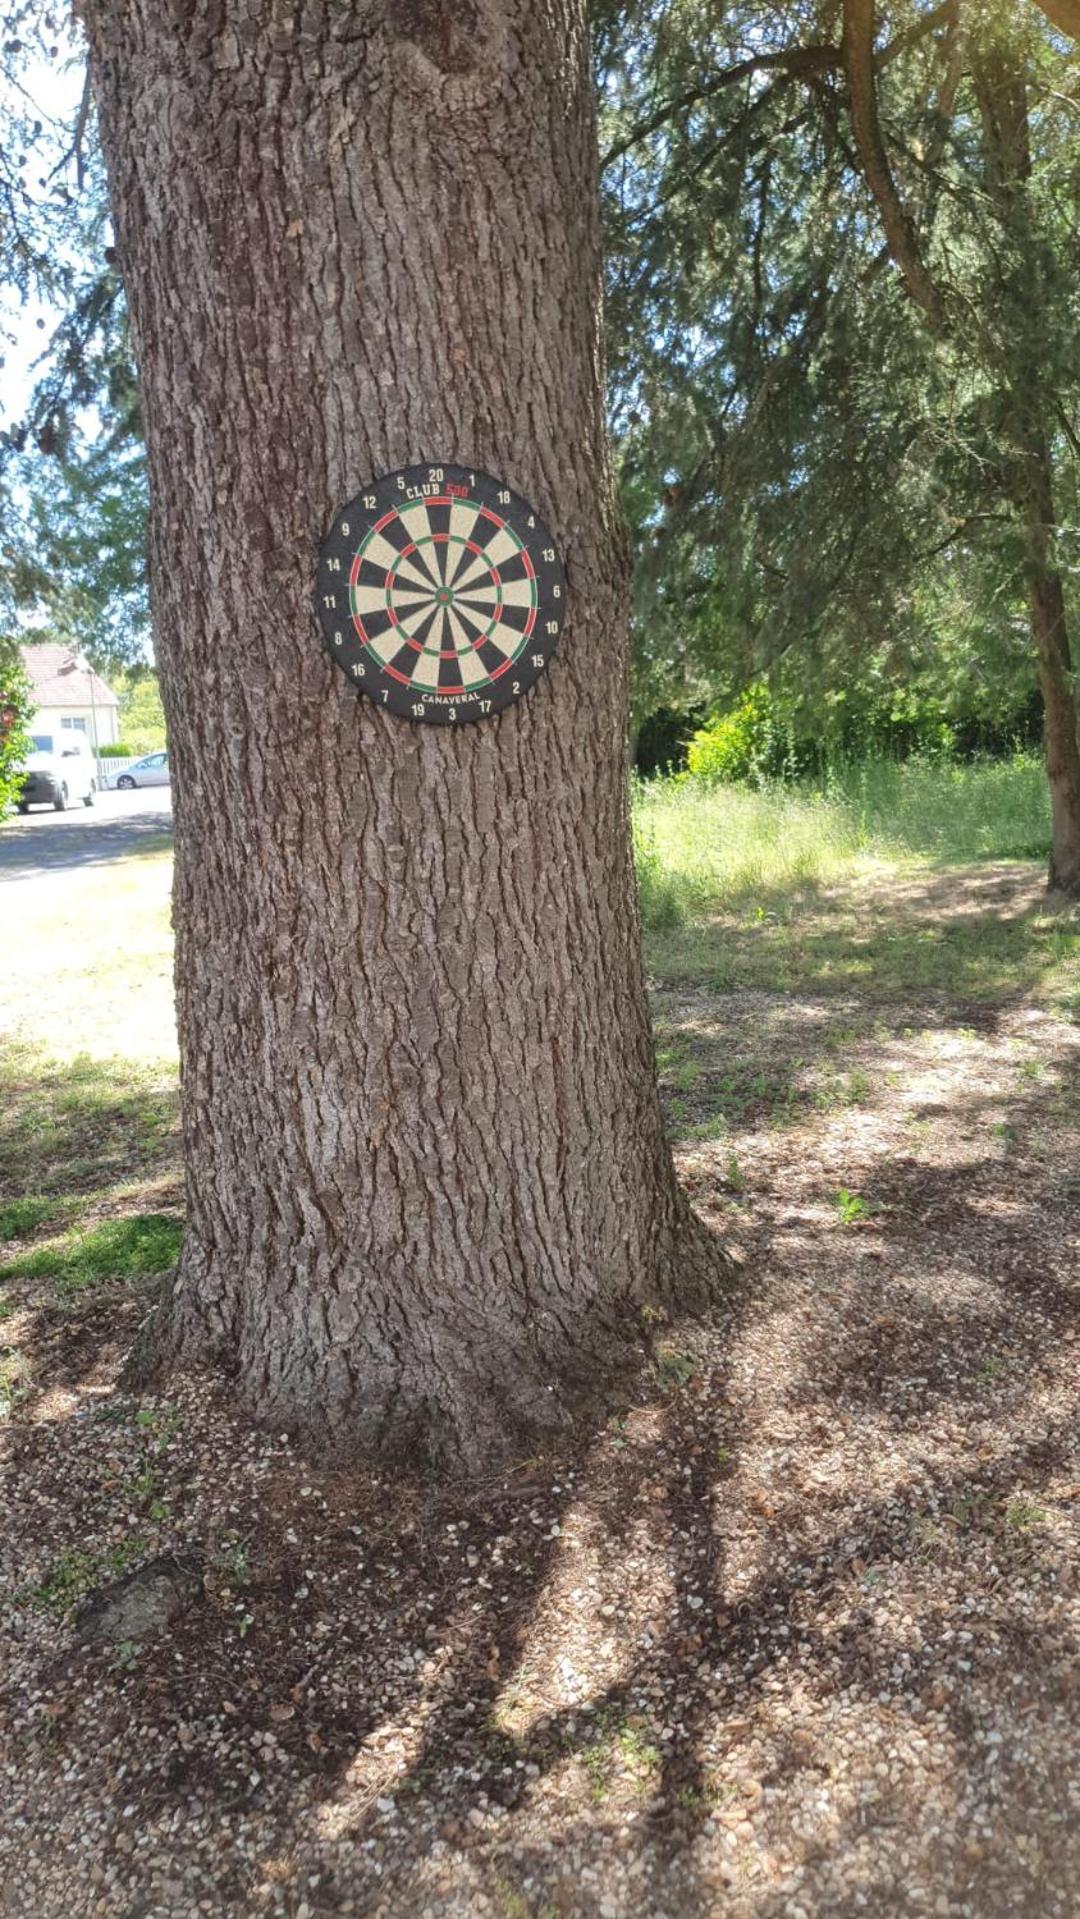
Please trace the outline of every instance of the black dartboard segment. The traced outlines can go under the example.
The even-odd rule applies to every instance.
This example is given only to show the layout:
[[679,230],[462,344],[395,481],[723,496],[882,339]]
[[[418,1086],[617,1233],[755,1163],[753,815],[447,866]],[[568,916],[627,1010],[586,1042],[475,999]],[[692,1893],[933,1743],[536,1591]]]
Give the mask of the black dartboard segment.
[[565,612],[566,578],[551,536],[533,506],[499,480],[479,470],[443,462],[408,467],[375,479],[337,514],[319,555],[317,608],[325,645],[354,686],[388,711],[425,723],[457,724],[489,718],[527,693],[555,652]]

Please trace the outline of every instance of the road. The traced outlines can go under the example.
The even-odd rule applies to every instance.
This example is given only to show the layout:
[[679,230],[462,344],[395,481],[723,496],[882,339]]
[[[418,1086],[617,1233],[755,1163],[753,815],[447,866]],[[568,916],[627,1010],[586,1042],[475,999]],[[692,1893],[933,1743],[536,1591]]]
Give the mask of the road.
[[15,815],[0,828],[0,881],[28,878],[67,868],[84,868],[114,861],[133,853],[151,851],[170,842],[172,831],[171,792],[169,786],[98,794],[93,809],[78,805],[61,814],[50,808],[36,809],[26,815]]

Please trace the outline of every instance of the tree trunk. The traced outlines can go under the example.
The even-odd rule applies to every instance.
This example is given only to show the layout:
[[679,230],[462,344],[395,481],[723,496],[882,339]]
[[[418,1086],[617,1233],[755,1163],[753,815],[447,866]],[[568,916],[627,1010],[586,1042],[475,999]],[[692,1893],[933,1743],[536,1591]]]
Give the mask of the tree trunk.
[[[1043,701],[1046,756],[1051,802],[1051,846],[1048,886],[1073,898],[1080,898],[1080,737],[1075,696],[1071,685],[1071,661],[1062,580],[1050,557],[1050,545],[1055,523],[1050,452],[1040,430],[1028,421],[1025,467],[1026,567],[1031,634],[1037,657],[1039,680]],[[1026,412],[1032,396],[1020,395],[1022,414]]]
[[1025,538],[1025,568],[1030,626],[1044,708],[1045,739],[1051,806],[1051,851],[1047,884],[1073,898],[1080,898],[1080,721],[1071,673],[1071,660],[1062,577],[1052,558],[1056,524],[1053,459],[1047,423],[1052,414],[1047,387],[1055,357],[1049,335],[1054,302],[1046,281],[1029,192],[1031,160],[1027,91],[1024,75],[1003,48],[997,48],[976,63],[975,82],[981,117],[987,185],[1009,245],[995,320],[1004,342],[1004,368],[1015,453],[1012,499]]
[[[84,0],[117,235],[140,367],[151,469],[151,574],[157,648],[170,731],[176,816],[175,924],[188,1224],[177,1282],[158,1315],[157,1350],[183,1359],[219,1355],[257,1416],[320,1441],[479,1469],[561,1426],[640,1342],[641,1306],[698,1294],[709,1266],[664,1145],[639,955],[625,779],[627,564],[609,473],[603,419],[595,136],[584,0],[246,0]],[[568,563],[568,615],[557,658],[527,698],[494,720],[456,729],[400,721],[356,697],[322,652],[313,615],[315,553],[336,508],[383,470],[438,457],[488,469],[533,501]]]

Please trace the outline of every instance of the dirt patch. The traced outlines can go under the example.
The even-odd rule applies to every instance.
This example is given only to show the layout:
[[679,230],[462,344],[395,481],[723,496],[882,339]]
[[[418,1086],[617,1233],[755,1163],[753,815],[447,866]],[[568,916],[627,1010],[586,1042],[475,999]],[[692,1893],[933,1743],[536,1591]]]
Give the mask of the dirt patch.
[[[317,1469],[279,1435],[252,1433],[206,1381],[180,1379],[167,1397],[127,1398],[115,1384],[133,1301],[119,1292],[78,1321],[42,1323],[32,1387],[0,1429],[3,1471],[0,1912],[26,1919],[289,1915],[491,1915],[493,1919],[677,1919],[721,1909],[743,1919],[869,1914],[1071,1919],[1080,1869],[1080,1463],[1077,1410],[1080,1255],[1080,1029],[1034,1003],[998,1005],[751,993],[720,998],[687,988],[656,1004],[680,1167],[696,1205],[740,1255],[742,1276],[711,1326],[657,1326],[654,1362],[636,1403],[564,1455],[477,1490]],[[200,1556],[200,1599],[147,1644],[85,1645],[73,1624],[86,1596],[161,1555]]]

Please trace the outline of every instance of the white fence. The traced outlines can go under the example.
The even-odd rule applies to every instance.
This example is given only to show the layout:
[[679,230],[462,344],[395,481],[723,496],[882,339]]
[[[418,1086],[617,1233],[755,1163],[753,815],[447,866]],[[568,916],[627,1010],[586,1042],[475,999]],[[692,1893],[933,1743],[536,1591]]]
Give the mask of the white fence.
[[134,755],[126,757],[116,757],[102,756],[97,758],[97,770],[96,777],[99,790],[103,790],[114,785],[117,776],[125,772],[146,755]]

